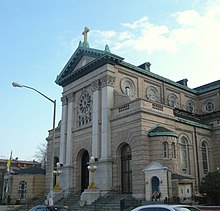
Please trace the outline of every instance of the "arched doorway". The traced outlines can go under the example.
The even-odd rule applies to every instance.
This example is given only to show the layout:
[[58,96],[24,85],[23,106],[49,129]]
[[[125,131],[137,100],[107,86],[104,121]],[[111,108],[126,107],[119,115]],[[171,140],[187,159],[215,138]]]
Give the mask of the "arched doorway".
[[131,150],[129,146],[130,145],[125,145],[122,150],[121,153],[121,179],[122,189],[122,193],[131,193],[132,191],[132,178],[131,161],[132,157],[131,154]]
[[152,186],[152,195],[154,192],[158,192],[159,190],[159,181],[158,177],[154,176],[153,178],[152,176],[152,182],[151,180]]
[[87,151],[84,151],[83,156],[82,154],[81,167],[81,192],[82,192],[86,189],[88,188],[89,184],[89,172],[87,166],[88,168],[89,156],[89,155]]

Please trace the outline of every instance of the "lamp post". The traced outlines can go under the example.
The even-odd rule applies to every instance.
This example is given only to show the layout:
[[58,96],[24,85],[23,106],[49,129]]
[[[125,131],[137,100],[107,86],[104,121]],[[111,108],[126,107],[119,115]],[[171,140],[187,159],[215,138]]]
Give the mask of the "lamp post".
[[87,167],[88,169],[91,173],[91,178],[90,183],[88,187],[88,189],[96,189],[96,186],[94,182],[94,174],[97,169],[97,166],[94,165],[95,161],[95,159],[96,158],[92,157],[90,159],[90,165]]
[[52,154],[51,158],[52,156],[51,169],[51,178],[50,191],[52,195],[53,191],[52,193],[53,189],[53,178],[54,162],[54,151],[53,147],[54,149],[55,135],[55,126],[56,110],[56,100],[53,100],[41,92],[36,89],[32,87],[17,83],[18,82],[14,82],[12,83],[13,87],[24,88],[30,89],[38,93],[48,100],[53,103],[53,108],[54,106],[53,113],[53,129],[52,129],[53,131],[51,149],[52,147]]
[[57,167],[56,170],[53,171],[54,175],[55,173],[56,179],[56,183],[54,187],[53,186],[53,190],[61,190],[60,185],[59,187],[58,179],[62,172],[60,169],[61,165],[60,163],[57,163]]

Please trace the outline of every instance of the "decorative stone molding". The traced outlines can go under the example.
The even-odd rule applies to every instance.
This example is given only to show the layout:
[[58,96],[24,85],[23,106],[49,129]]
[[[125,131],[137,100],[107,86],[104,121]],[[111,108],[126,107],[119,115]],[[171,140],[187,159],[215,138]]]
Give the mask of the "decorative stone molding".
[[91,83],[91,87],[92,91],[95,91],[99,89],[100,87],[100,80],[98,80],[100,79],[96,80]]
[[62,97],[61,98],[62,105],[67,105],[67,96],[64,96]]
[[130,78],[126,77],[122,79],[121,82],[121,89],[124,94],[128,96],[133,97],[135,93],[135,88],[136,90],[134,82]]
[[81,96],[79,99],[78,106],[78,115],[79,113],[78,120],[79,120],[78,125],[80,126],[85,125],[91,122],[92,116],[92,97],[90,93],[89,95],[89,93],[85,91]]
[[115,77],[114,76],[106,75],[100,79],[101,83],[102,88],[103,87],[106,86],[110,86],[114,87],[115,85]]
[[72,93],[71,93],[67,95],[68,102],[73,102],[74,98],[74,94]]

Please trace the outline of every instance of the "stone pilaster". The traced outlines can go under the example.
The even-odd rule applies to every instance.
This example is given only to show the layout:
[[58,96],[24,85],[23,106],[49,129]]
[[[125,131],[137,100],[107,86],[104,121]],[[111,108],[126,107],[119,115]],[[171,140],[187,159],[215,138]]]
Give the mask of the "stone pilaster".
[[102,130],[101,138],[102,142],[101,147],[102,145],[101,152],[101,156],[103,159],[107,159],[111,157],[111,153],[110,146],[111,142],[110,127],[110,123],[109,119],[111,114],[111,108],[113,108],[114,102],[114,93],[115,77],[107,75],[101,78],[102,94],[102,104],[101,111],[102,121],[101,132]]
[[72,165],[72,142],[73,144],[72,135],[73,118],[73,94],[70,94],[66,97],[68,97],[68,108],[67,125],[67,136],[66,153],[66,165]]
[[73,123],[73,109],[74,101],[73,103],[74,97],[73,93],[72,93],[68,95],[67,96],[68,103],[67,110],[67,128],[66,151],[66,160],[65,165],[61,168],[62,172],[59,179],[60,179],[60,184],[62,184],[62,187],[61,187],[63,190],[73,186],[73,163],[72,159],[73,143],[72,137],[73,137],[72,131]]
[[60,144],[59,161],[61,164],[65,164],[66,160],[66,139],[67,123],[67,98],[68,97],[64,96],[61,98],[62,104],[62,112],[61,127]]
[[93,93],[92,98],[93,96],[92,116],[93,114],[92,121],[92,156],[94,156],[96,158],[100,158],[101,148],[101,141],[100,139],[101,137],[99,124],[100,116],[100,82],[99,80],[95,80],[91,85]]
[[111,137],[110,122],[111,108],[113,107],[114,103],[114,91],[115,77],[107,75],[100,79],[101,85],[101,108],[98,110],[101,110],[101,156],[99,160],[96,164],[98,168],[97,172],[96,172],[94,180],[95,180],[95,183],[100,190],[106,191],[106,192],[112,188],[112,170],[111,149]]

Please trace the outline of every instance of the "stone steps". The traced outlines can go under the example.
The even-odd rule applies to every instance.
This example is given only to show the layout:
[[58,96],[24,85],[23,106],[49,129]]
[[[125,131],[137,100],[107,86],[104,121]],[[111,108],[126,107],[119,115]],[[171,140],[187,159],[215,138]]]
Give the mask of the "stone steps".
[[80,195],[70,196],[69,198],[60,200],[57,204],[61,205],[68,206],[71,211],[73,210],[76,211],[103,211],[103,209],[108,211],[109,210],[113,211],[130,210],[134,207],[138,206],[139,204],[139,202],[135,199],[133,198],[129,195],[111,195],[103,197],[100,198],[90,205],[80,206],[79,202],[80,200]]

